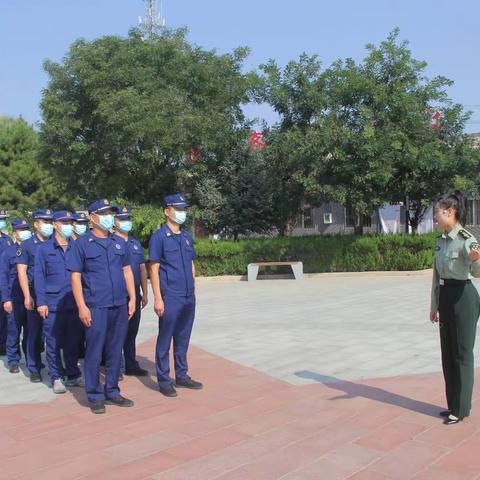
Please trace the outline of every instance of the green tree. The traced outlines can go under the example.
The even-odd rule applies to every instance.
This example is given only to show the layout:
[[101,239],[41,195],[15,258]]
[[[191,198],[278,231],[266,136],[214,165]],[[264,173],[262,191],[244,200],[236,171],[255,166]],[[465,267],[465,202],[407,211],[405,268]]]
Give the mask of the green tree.
[[316,175],[323,156],[327,154],[323,144],[318,142],[313,145],[310,140],[312,122],[323,112],[326,103],[324,75],[321,70],[321,65],[317,57],[302,54],[298,61],[292,61],[282,70],[273,59],[261,67],[261,82],[256,92],[256,101],[269,103],[280,117],[278,124],[265,131],[267,146],[264,156],[269,177],[271,181],[272,195],[273,222],[280,235],[285,235],[293,226],[305,200],[315,205],[321,202],[320,191],[324,185],[319,180],[320,176]]
[[45,62],[45,69],[49,76],[49,82],[44,92],[41,106],[43,117],[41,136],[43,142],[42,159],[49,168],[63,172],[70,190],[87,199],[101,195],[118,196],[137,203],[158,204],[164,194],[178,187],[181,171],[191,169],[191,161],[188,152],[192,149],[200,149],[202,157],[218,156],[229,150],[233,139],[245,123],[240,104],[248,101],[250,76],[240,72],[248,50],[242,47],[229,54],[220,55],[213,51],[208,51],[188,43],[183,30],[164,32],[145,41],[138,31],[132,31],[127,38],[108,36],[89,42],[80,39],[74,43],[61,63]]
[[2,207],[17,213],[25,213],[36,208],[67,206],[68,202],[59,183],[38,162],[37,157],[39,149],[39,141],[38,134],[27,122],[20,118],[16,119],[3,116],[0,120],[0,176],[2,180],[0,188],[0,203]]
[[412,57],[407,41],[399,41],[399,30],[395,29],[379,46],[368,45],[369,54],[362,64],[362,72],[372,86],[371,94],[362,100],[372,117],[373,128],[372,135],[382,144],[383,158],[387,158],[391,175],[386,188],[390,201],[401,201],[407,203],[408,219],[414,233],[427,210],[438,195],[461,184],[473,184],[467,181],[478,172],[478,157],[468,136],[464,134],[465,124],[469,116],[460,104],[453,104],[445,91],[453,82],[440,75],[430,80],[424,73],[427,64]]
[[210,231],[219,233],[237,240],[240,235],[256,233],[267,233],[272,230],[273,223],[272,214],[272,180],[266,167],[262,151],[252,151],[247,141],[243,140],[224,158],[216,171],[199,172],[194,182],[194,191],[200,208],[199,217]]

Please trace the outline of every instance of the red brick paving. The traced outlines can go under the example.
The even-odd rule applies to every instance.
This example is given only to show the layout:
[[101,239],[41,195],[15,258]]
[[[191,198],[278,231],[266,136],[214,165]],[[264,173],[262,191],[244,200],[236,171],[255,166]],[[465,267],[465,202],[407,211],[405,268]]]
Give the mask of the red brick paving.
[[[190,360],[193,376],[206,384],[204,391],[179,390],[179,397],[170,400],[159,394],[153,377],[144,379],[126,377],[122,384],[122,393],[136,402],[130,410],[107,405],[107,414],[95,416],[88,410],[83,390],[77,388],[74,395],[68,393],[48,403],[0,406],[0,479],[49,480],[97,479],[134,480],[235,480],[304,480],[313,479],[386,480],[414,478],[418,480],[462,480],[480,478],[480,398],[476,389],[473,416],[457,426],[443,426],[437,414],[443,406],[443,382],[440,374],[411,376],[324,385],[294,386],[193,347]],[[155,342],[151,340],[140,347],[141,363],[153,373],[152,356]]]

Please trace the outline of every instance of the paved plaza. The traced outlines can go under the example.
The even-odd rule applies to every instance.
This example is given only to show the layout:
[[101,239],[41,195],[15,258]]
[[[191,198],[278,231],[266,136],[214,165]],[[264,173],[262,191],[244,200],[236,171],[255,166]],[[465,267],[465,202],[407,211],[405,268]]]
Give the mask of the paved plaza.
[[[202,279],[198,280],[197,317],[190,356],[191,376],[206,383],[204,391],[179,391],[179,397],[170,400],[158,394],[154,374],[154,350],[157,322],[150,304],[144,312],[139,340],[140,363],[152,373],[147,379],[127,378],[121,383],[122,393],[136,402],[131,410],[108,406],[106,415],[94,416],[89,412],[83,390],[77,388],[64,395],[53,395],[46,384],[31,384],[23,374],[12,375],[0,367],[0,479],[74,479],[78,478],[127,479],[260,479],[353,479],[480,479],[480,370],[477,379],[472,416],[459,425],[444,427],[437,415],[444,406],[443,382],[440,367],[438,328],[427,321],[431,278],[427,273],[410,274],[317,275],[301,280],[275,280],[248,282]],[[477,362],[480,355],[477,341]]]

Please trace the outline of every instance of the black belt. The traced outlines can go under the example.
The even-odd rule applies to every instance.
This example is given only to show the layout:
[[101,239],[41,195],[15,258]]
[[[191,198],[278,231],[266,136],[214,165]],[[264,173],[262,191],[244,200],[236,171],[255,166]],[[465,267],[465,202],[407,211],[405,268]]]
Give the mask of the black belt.
[[470,279],[465,280],[449,279],[440,279],[440,286],[453,286],[464,285],[472,282],[471,281]]

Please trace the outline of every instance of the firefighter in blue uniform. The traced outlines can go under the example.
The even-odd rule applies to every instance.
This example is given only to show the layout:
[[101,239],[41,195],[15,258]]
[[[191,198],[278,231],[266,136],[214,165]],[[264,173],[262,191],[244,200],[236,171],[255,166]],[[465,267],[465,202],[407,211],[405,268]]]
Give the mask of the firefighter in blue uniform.
[[[100,414],[105,412],[105,404],[126,407],[134,406],[132,401],[120,395],[118,382],[121,366],[122,351],[128,328],[128,321],[134,314],[136,301],[134,279],[130,264],[130,257],[126,243],[113,238],[110,233],[114,225],[114,213],[118,210],[105,199],[93,202],[88,208],[92,229],[74,242],[67,256],[67,268],[71,272],[72,290],[78,309],[80,319],[86,328],[86,348],[84,370],[86,392],[92,413]],[[103,350],[105,352],[106,364],[105,385],[103,390],[100,385],[100,364]]]
[[166,223],[152,235],[149,245],[149,260],[151,264],[151,280],[154,297],[154,309],[159,318],[159,329],[156,347],[156,369],[160,392],[167,397],[173,397],[177,396],[173,380],[170,376],[169,356],[170,346],[173,338],[173,344],[175,368],[175,387],[201,389],[203,385],[189,377],[188,373],[187,354],[195,313],[195,272],[194,259],[196,258],[192,236],[180,227],[186,221],[186,209],[188,205],[183,194],[176,193],[165,197],[163,203]]
[[141,311],[148,303],[147,273],[145,264],[146,262],[140,242],[129,234],[132,228],[131,213],[130,207],[123,206],[115,215],[115,232],[114,236],[126,242],[129,250],[132,270],[134,276],[136,295],[136,307],[135,312],[129,322],[128,330],[123,349],[125,365],[125,375],[140,376],[144,376],[148,375],[148,371],[141,368],[136,358],[136,338],[138,333],[141,316]]
[[87,233],[89,220],[86,214],[82,212],[78,213],[73,213],[73,228],[74,231],[71,239],[75,240],[80,237]]
[[[85,213],[81,212],[73,213],[73,229],[72,240],[76,240],[80,237],[86,234],[88,230],[89,218]],[[79,348],[79,358],[84,358],[85,354],[85,330],[82,328],[79,334],[78,340]]]
[[48,209],[38,210],[33,214],[35,234],[29,239],[22,244],[21,253],[17,259],[17,268],[20,286],[24,295],[24,302],[27,313],[28,334],[27,345],[27,364],[28,368],[31,373],[30,378],[31,382],[37,383],[42,381],[41,372],[42,367],[41,360],[41,351],[43,348],[43,323],[42,319],[36,310],[36,304],[34,284],[34,275],[35,257],[37,250],[41,243],[49,239],[53,232],[52,210]]
[[[10,236],[4,233],[6,226],[6,220],[8,216],[7,212],[3,209],[0,209],[0,256],[7,247],[12,244],[12,240]],[[0,356],[6,355],[7,324],[7,319],[5,311],[0,307]],[[0,306],[1,304],[1,288],[0,290]]]
[[7,316],[7,325],[8,331],[6,345],[8,364],[10,373],[19,373],[19,363],[21,358],[20,345],[20,339],[23,332],[22,343],[22,348],[26,359],[27,357],[27,349],[28,331],[26,311],[24,304],[24,296],[20,286],[17,271],[17,259],[21,254],[21,244],[31,237],[30,227],[28,221],[24,218],[13,218],[12,223],[13,235],[14,239],[13,242],[7,241],[7,247],[3,252],[0,258],[0,283],[3,308]]
[[[59,394],[66,392],[66,386],[84,386],[78,366],[78,338],[82,325],[78,317],[78,312],[72,293],[70,275],[66,267],[66,257],[73,241],[70,239],[73,233],[72,212],[63,210],[53,213],[54,233],[51,239],[42,243],[38,248],[35,258],[34,280],[38,315],[42,316],[46,348],[46,359],[54,393]],[[62,349],[65,366],[62,361]]]

